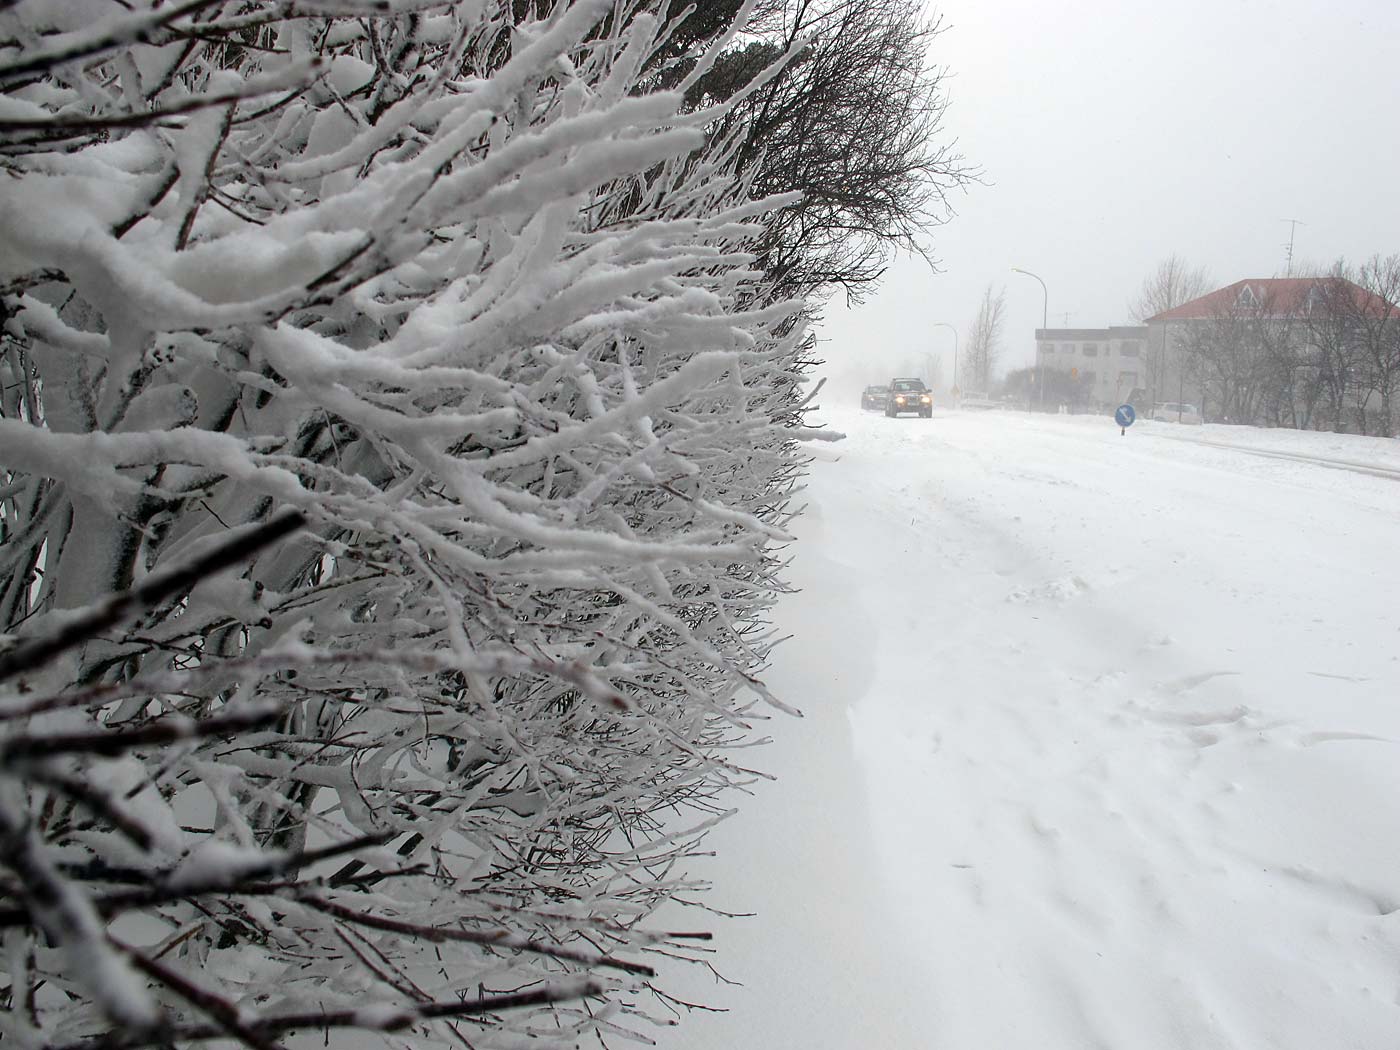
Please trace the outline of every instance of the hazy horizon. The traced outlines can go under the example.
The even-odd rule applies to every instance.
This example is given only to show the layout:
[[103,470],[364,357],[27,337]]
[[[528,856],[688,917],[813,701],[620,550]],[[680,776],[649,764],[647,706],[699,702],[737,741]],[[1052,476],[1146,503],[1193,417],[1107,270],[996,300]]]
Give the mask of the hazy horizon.
[[1400,108],[1400,82],[1391,69],[1393,43],[1400,39],[1400,7],[1372,0],[1326,6],[1312,0],[1183,2],[1167,8],[1087,2],[1047,7],[1029,0],[949,0],[929,6],[945,19],[932,56],[948,73],[945,133],[985,178],[952,198],[957,213],[928,239],[942,272],[932,275],[923,260],[906,256],[894,260],[878,290],[852,310],[839,294],[827,305],[819,332],[827,374],[842,388],[879,380],[905,359],[933,351],[950,367],[953,335],[933,322],[949,322],[965,336],[987,284],[1006,288],[1007,314],[1000,371],[1032,363],[1034,329],[1042,324],[1042,287],[1010,267],[1036,272],[1047,284],[1049,326],[1096,327],[1133,322],[1127,304],[1156,262],[1174,253],[1210,271],[1216,285],[1285,274],[1290,218],[1297,218],[1294,270],[1400,252],[1400,210],[1390,204],[1387,181],[1400,166],[1400,137],[1388,133]]

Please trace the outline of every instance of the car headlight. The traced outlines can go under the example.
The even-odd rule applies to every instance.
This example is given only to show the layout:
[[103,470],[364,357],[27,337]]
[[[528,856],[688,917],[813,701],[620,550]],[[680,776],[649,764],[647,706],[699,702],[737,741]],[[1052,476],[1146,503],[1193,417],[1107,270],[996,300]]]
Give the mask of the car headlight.
[[904,403],[905,399],[903,396],[896,396],[896,402],[901,404]]
[[931,401],[930,396],[925,395],[920,398],[923,403],[930,403]]

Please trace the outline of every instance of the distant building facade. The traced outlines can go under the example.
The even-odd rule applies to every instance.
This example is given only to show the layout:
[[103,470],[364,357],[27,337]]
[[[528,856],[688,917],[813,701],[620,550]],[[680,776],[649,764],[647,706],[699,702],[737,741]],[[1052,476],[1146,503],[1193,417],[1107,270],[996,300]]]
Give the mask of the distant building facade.
[[1147,386],[1146,356],[1149,333],[1147,326],[1111,326],[1106,328],[1079,328],[1039,329],[1035,331],[1037,368],[1057,369],[1075,376],[1086,385],[1090,400],[1099,405],[1115,405],[1128,401],[1133,392]]

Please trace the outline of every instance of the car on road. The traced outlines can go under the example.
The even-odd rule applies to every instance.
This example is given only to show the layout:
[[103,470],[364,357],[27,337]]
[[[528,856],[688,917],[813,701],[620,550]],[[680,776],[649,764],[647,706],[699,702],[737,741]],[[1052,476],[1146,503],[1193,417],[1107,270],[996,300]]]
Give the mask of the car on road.
[[876,411],[885,409],[888,400],[889,388],[883,385],[870,385],[864,389],[861,399],[861,409]]
[[913,412],[925,418],[931,417],[932,401],[931,393],[920,378],[896,378],[891,380],[888,398],[884,410],[887,417],[895,417],[902,413]]
[[1203,420],[1197,407],[1192,404],[1168,402],[1155,404],[1151,415],[1152,419],[1158,421],[1177,422],[1185,424],[1202,424]]

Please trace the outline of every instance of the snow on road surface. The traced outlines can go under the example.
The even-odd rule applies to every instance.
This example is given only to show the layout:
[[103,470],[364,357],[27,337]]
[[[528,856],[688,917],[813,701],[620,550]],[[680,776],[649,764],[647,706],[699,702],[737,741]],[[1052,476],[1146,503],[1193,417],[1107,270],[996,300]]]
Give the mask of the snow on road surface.
[[716,903],[760,914],[722,929],[721,969],[747,987],[696,991],[731,1012],[693,1017],[665,1047],[1189,1050],[1400,1047],[1400,444],[1375,439],[1141,422],[1122,437],[1110,420],[967,412],[896,421],[852,411],[827,411],[823,420],[850,437],[814,465],[793,575],[801,590],[779,606],[778,621],[797,635],[776,660],[770,683],[809,717],[782,725],[765,764],[780,776],[717,840]]

